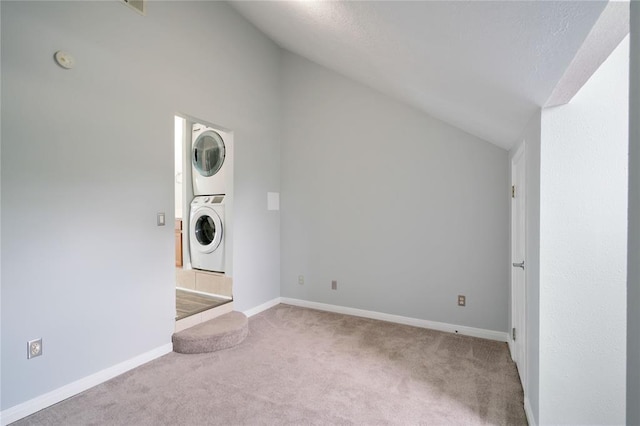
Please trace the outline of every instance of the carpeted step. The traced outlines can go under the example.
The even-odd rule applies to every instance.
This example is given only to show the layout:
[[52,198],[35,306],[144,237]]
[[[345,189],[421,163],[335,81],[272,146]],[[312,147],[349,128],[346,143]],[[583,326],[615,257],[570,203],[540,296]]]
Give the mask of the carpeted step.
[[233,311],[174,334],[172,338],[174,351],[179,353],[190,354],[213,352],[232,347],[237,345],[245,339],[248,333],[248,319],[244,313]]

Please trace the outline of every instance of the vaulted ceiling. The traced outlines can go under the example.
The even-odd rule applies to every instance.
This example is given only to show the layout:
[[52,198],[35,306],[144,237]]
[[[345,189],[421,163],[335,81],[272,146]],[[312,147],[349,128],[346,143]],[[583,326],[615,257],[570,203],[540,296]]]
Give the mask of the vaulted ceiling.
[[409,104],[428,114],[504,148],[512,146],[537,108],[544,106],[607,5],[606,1],[374,1],[367,2],[318,1],[238,1],[230,4],[281,47]]

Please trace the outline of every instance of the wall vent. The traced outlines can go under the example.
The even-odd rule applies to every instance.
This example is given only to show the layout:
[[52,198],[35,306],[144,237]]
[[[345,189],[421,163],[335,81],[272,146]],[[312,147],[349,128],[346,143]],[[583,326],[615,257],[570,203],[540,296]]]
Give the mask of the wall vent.
[[146,0],[121,0],[122,2],[142,15],[145,15],[145,6]]

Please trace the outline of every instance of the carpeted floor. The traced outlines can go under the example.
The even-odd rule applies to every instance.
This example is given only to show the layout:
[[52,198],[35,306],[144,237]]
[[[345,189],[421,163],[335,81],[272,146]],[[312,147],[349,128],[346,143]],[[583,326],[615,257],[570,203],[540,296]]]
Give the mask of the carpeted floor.
[[522,390],[506,344],[418,328],[283,305],[279,305],[250,318],[248,339],[236,347],[210,354],[186,355],[172,353],[20,421],[17,425],[226,425],[335,424],[464,425],[481,424],[526,425]]

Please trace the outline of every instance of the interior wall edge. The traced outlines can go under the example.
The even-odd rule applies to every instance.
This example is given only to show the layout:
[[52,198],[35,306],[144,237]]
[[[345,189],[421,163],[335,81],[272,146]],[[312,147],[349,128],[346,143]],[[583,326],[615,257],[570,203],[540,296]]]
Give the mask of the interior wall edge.
[[636,1],[631,2],[630,68],[629,95],[630,99],[629,108],[629,210],[628,227],[627,316],[627,344],[626,423],[630,425],[640,424],[640,365],[640,265],[638,261],[640,257],[640,125],[637,119],[640,115],[640,3]]

